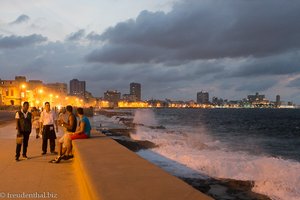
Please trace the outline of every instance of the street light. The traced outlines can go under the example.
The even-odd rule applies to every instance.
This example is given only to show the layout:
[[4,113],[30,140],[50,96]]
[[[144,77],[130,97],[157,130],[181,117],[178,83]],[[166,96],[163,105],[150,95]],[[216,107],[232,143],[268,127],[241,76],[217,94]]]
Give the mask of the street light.
[[24,84],[23,84],[19,87],[21,88],[20,99],[20,104],[22,107],[22,103],[24,97],[25,99],[25,91],[24,90],[26,89],[26,85]]

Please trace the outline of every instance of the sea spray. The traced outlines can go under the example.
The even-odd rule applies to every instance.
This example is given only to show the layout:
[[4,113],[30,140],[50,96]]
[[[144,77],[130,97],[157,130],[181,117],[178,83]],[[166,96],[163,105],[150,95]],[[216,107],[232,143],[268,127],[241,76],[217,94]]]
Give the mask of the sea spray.
[[141,110],[136,110],[134,116],[133,123],[138,124],[149,126],[157,126],[157,122],[155,118],[155,115],[153,111],[149,109],[145,109]]
[[[253,191],[267,195],[273,199],[280,200],[300,200],[300,180],[300,161],[299,152],[296,151],[297,143],[299,144],[299,132],[290,124],[297,124],[288,116],[294,116],[297,110],[291,110],[292,114],[284,110],[277,109],[275,114],[274,111],[249,109],[245,110],[216,110],[166,109],[160,109],[141,112],[135,111],[135,124],[141,124],[136,126],[136,133],[131,136],[138,140],[148,140],[154,142],[159,147],[149,150],[145,150],[138,152],[138,154],[161,167],[172,174],[182,177],[187,177],[196,178],[203,175],[218,178],[255,181]],[[151,129],[152,125],[158,126],[163,125],[166,129]]]
[[[210,138],[204,139],[205,134],[200,137],[192,136],[192,133],[186,134],[181,134],[175,131],[171,132],[164,132],[167,130],[152,130],[146,127],[137,127],[137,133],[132,136],[136,139],[148,140],[158,144],[159,147],[151,150],[155,153],[163,156],[170,160],[175,161],[198,173],[207,175],[216,178],[227,178],[239,180],[251,180],[255,181],[255,185],[253,191],[267,195],[275,199],[282,200],[286,199],[293,200],[299,200],[300,194],[299,190],[300,186],[300,163],[289,160],[285,160],[271,157],[250,155],[245,152],[238,152],[226,151],[222,148],[217,148],[216,144],[220,145],[219,142],[213,143]],[[200,145],[198,148],[195,144]],[[176,175],[180,176],[183,174],[178,174]]]
[[[140,155],[153,162],[160,165],[166,170],[175,175],[190,177],[195,176],[195,172],[216,178],[226,178],[238,180],[248,180],[256,182],[252,191],[266,195],[277,200],[300,200],[300,163],[292,160],[286,160],[265,155],[257,155],[242,151],[233,151],[228,148],[228,144],[223,144],[219,141],[211,137],[204,126],[192,127],[188,127],[175,125],[163,130],[154,130],[144,126],[136,126],[137,131],[132,137],[137,140],[148,140],[158,145],[158,147],[154,149],[141,152]],[[155,115],[147,110],[141,114],[141,112],[135,112],[138,116],[139,122],[146,123],[140,118],[149,119],[153,122]],[[159,159],[152,155],[160,155],[165,158],[164,162]],[[180,165],[183,172],[179,171]],[[144,153],[150,151],[154,153]]]

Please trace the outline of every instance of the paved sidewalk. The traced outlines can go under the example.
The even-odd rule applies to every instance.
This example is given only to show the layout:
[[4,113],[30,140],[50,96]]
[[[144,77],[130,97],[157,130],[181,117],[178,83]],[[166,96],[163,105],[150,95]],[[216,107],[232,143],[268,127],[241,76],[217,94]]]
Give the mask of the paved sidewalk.
[[[41,147],[42,139],[35,139],[35,133],[32,133],[29,141],[28,152],[27,154],[30,159],[17,162],[15,160],[15,136],[16,134],[14,121],[12,122],[0,127],[0,175],[1,179],[0,184],[0,199],[9,199],[8,195],[21,194],[25,195],[32,193],[36,195],[48,195],[49,198],[39,198],[42,199],[72,199],[76,200],[80,198],[77,179],[75,175],[75,168],[72,160],[64,161],[59,164],[47,163],[56,156],[49,154],[42,156],[41,153]],[[25,198],[28,199],[39,199],[38,198],[31,198]]]

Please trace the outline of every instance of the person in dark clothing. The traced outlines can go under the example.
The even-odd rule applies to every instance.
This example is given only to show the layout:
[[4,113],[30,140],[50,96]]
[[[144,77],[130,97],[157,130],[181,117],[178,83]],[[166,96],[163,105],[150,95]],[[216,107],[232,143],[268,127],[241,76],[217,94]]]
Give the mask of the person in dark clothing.
[[23,150],[22,155],[23,159],[28,159],[27,154],[27,150],[29,138],[31,132],[32,122],[32,115],[29,111],[28,113],[29,103],[30,102],[24,102],[21,110],[16,112],[16,116],[15,117],[16,121],[17,137],[16,151],[16,155],[15,157],[16,161],[19,161],[21,149],[23,143]]

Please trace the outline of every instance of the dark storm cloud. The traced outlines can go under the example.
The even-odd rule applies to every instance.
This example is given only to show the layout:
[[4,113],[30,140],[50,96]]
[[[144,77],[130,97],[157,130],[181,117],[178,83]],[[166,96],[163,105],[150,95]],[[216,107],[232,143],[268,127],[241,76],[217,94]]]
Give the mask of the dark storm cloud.
[[156,62],[157,62],[168,56],[167,52],[163,52],[160,48],[146,48],[145,46],[136,44],[121,45],[115,44],[111,44],[113,45],[106,45],[101,49],[95,50],[86,57],[87,61],[92,62],[103,62],[123,64],[130,63]]
[[[224,67],[218,63],[198,62],[191,62],[191,63],[174,67],[169,67],[162,65],[154,65],[150,63],[146,64],[126,64],[120,65],[112,63],[105,63],[90,65],[92,68],[82,70],[81,74],[88,78],[90,80],[112,80],[123,79],[124,81],[137,79],[141,81],[146,81],[150,83],[156,82],[157,83],[168,84],[172,82],[178,83],[186,81],[191,81],[200,79],[205,80],[206,77],[210,77],[210,78],[216,74],[224,72]],[[200,64],[206,67],[199,67]]]
[[72,79],[77,72],[84,66],[86,66],[83,61],[83,57],[86,53],[89,48],[84,46],[77,45],[73,43],[51,42],[47,42],[34,47],[30,46],[25,46],[22,48],[18,48],[6,50],[2,50],[0,54],[0,66],[1,76],[0,78],[4,79],[8,79],[12,78],[17,75],[25,75],[29,79],[35,79],[42,80],[46,82],[67,82]]
[[300,89],[300,78],[298,78],[296,79],[291,81],[286,85],[289,87],[297,88]]
[[100,35],[95,32],[91,32],[85,37],[89,40],[92,41],[100,41],[101,39],[101,35]]
[[25,36],[15,36],[17,35],[6,36],[0,35],[0,49],[9,49],[21,47],[27,46],[40,43],[48,40],[47,39],[47,38],[41,35],[35,34],[31,34],[33,35]]
[[300,52],[294,52],[292,53],[282,54],[280,55],[261,58],[254,59],[250,59],[245,63],[241,65],[238,69],[234,70],[231,71],[229,76],[238,77],[262,76],[269,75],[280,75],[295,74],[300,73]]
[[16,24],[20,24],[26,22],[30,20],[30,17],[24,14],[21,15],[14,21],[9,24],[13,25]]
[[85,36],[85,30],[83,29],[81,29],[76,32],[72,33],[66,37],[66,40],[69,41],[77,41],[81,39]]
[[245,81],[244,81],[238,84],[241,85],[237,87],[236,90],[237,91],[242,91],[257,92],[261,92],[266,90],[276,85],[277,81],[273,79],[268,79],[270,80],[259,80],[261,81],[253,80],[249,81],[245,83]]
[[183,3],[176,4],[170,13],[142,11],[136,20],[128,20],[106,30],[102,35],[97,38],[108,43],[100,49],[93,52],[86,59],[91,62],[103,62],[128,63],[147,62],[151,61],[158,62],[165,62],[171,60],[192,60],[231,57],[231,58],[252,56],[255,57],[260,57],[272,55],[300,48],[300,39],[299,35],[300,31],[300,1],[293,0],[289,1],[273,0],[257,1],[237,0],[218,1],[220,0],[206,0],[202,1],[190,0]]

